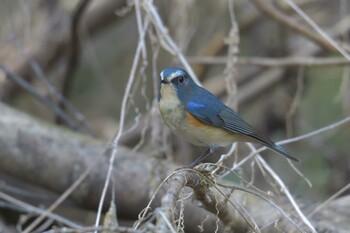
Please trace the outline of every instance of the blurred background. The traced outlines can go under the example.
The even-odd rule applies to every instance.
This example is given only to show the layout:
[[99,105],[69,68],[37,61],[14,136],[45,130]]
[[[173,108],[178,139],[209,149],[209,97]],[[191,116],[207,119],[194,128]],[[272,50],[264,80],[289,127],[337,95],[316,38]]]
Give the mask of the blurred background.
[[[117,0],[86,1],[70,0],[1,0],[0,11],[0,64],[28,84],[23,86],[0,71],[0,101],[38,118],[97,138],[106,142],[114,136],[118,129],[123,96],[129,79],[135,77],[128,100],[125,127],[121,140],[121,144],[138,151],[186,165],[205,149],[191,146],[170,132],[163,123],[157,109],[159,73],[166,66],[185,66],[168,40],[167,36],[173,40],[187,60],[203,86],[234,108],[252,125],[264,134],[277,141],[302,135],[337,122],[350,115],[350,63],[328,42],[313,29],[284,1],[247,0],[220,1],[188,0],[154,1],[154,6],[167,30],[166,35],[162,34],[160,21],[156,21],[147,7],[147,1],[139,1],[138,12],[132,2]],[[303,162],[296,165],[305,178],[298,175],[284,159],[269,151],[263,153],[276,172],[290,187],[292,193],[312,203],[325,200],[350,182],[350,124],[342,126],[284,146]],[[330,36],[347,51],[349,51],[350,13],[350,0],[299,0],[294,2]],[[239,171],[259,187],[265,187],[261,172],[251,173],[252,165],[248,161]],[[141,59],[133,72],[132,67],[142,28],[146,23]],[[250,153],[242,143],[239,147],[236,159],[240,159]],[[58,113],[53,106],[57,106],[63,113]],[[305,180],[312,182],[311,188]]]

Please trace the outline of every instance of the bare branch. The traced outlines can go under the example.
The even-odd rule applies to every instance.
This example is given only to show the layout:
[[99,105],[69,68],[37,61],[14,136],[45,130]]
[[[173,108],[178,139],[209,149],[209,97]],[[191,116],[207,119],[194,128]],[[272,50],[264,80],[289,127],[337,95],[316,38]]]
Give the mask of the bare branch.
[[[81,49],[80,47],[79,32],[79,28],[82,17],[88,6],[91,0],[80,0],[77,5],[72,14],[71,20],[70,31],[70,39],[67,62],[66,63],[66,69],[64,75],[62,79],[62,92],[63,96],[68,97],[70,89],[71,89],[72,77],[79,63]],[[64,104],[61,100],[58,104],[63,108]],[[56,119],[58,123],[63,123],[58,119]]]
[[[54,27],[50,24],[47,25],[46,34],[44,34],[42,39],[28,49],[30,51],[30,57],[37,62],[44,71],[48,71],[54,67],[65,54],[64,51],[70,41],[67,40],[70,28],[67,24],[65,15],[60,18],[60,21],[55,23],[61,27]],[[123,8],[127,5],[125,0],[102,0],[97,2],[86,13],[81,29],[82,32],[90,32],[88,33],[82,33],[82,35],[95,35],[113,22],[117,22],[119,19],[115,14],[116,10]],[[31,82],[33,76],[31,72],[31,66],[27,59],[23,58],[17,60],[15,64],[11,66],[14,73],[28,81]],[[0,94],[0,99],[5,100],[13,98],[17,93],[19,89],[16,83],[10,82],[4,82]],[[50,40],[47,39],[47,34],[50,34],[52,39]],[[56,7],[55,11],[59,10]]]
[[237,55],[239,51],[238,47],[240,38],[239,35],[239,30],[238,25],[236,21],[234,9],[234,0],[228,0],[228,6],[231,24],[231,27],[229,31],[228,36],[224,39],[228,47],[226,65],[224,72],[225,76],[226,88],[228,95],[228,106],[230,106],[237,111],[238,106],[238,102],[236,97],[237,95],[237,78],[238,74],[236,66]]
[[81,131],[79,125],[75,122],[60,108],[50,99],[46,97],[46,96],[42,94],[32,85],[24,79],[20,77],[11,71],[7,69],[4,65],[0,63],[0,68],[5,74],[7,78],[11,80],[15,83],[19,85],[22,89],[26,91],[37,99],[37,100],[45,105],[50,109],[61,119],[71,128],[77,131]]
[[144,38],[146,31],[148,27],[148,22],[146,19],[142,33],[140,36],[138,45],[135,54],[132,67],[130,73],[130,74],[123,98],[122,103],[120,114],[119,126],[118,131],[114,137],[111,142],[111,149],[108,172],[107,173],[103,191],[102,192],[98,210],[98,213],[96,218],[95,227],[99,225],[102,209],[111,177],[114,167],[114,163],[116,155],[119,150],[119,141],[124,130],[125,118],[126,120],[127,103],[133,82],[135,79],[136,71],[141,55],[142,49],[144,46]]
[[[8,202],[13,204],[22,209],[26,212],[40,214],[44,213],[44,210],[41,209],[26,203],[22,201],[16,199],[0,191],[0,198]],[[53,213],[49,213],[47,216],[52,219],[62,223],[68,226],[74,228],[78,228],[82,226],[68,220],[58,215]]]
[[303,35],[309,39],[320,45],[329,51],[330,51],[334,52],[338,50],[327,40],[322,37],[321,37],[310,30],[304,27],[299,23],[291,17],[285,14],[280,11],[272,4],[271,4],[270,0],[252,0],[252,1],[259,10],[264,13],[268,16],[292,29],[293,30]]
[[319,34],[330,44],[331,44],[333,48],[343,55],[349,62],[350,60],[350,56],[348,52],[337,43],[337,42],[321,29],[322,28],[306,14],[292,1],[290,0],[283,0],[292,7],[295,11],[296,12]]
[[[238,65],[252,66],[275,67],[279,67],[283,66],[287,67],[292,66],[306,66],[310,67],[317,66],[339,66],[350,65],[350,63],[347,59],[339,57],[327,57],[323,58],[319,57],[300,57],[296,56],[294,57],[281,57],[277,58],[263,57],[237,57],[236,61]],[[211,64],[222,65],[226,63],[228,58],[224,57],[217,56],[215,57],[188,57],[188,61],[193,64]]]
[[[289,191],[287,186],[286,186],[282,180],[273,170],[266,162],[262,157],[258,155],[257,158],[257,160],[262,166],[270,175],[277,183],[280,187],[281,192],[286,196],[303,223],[306,224],[311,231],[316,233],[316,231],[314,227],[311,223],[310,221],[301,210],[295,199],[294,199],[292,195]],[[254,152],[255,150],[256,152],[255,148],[252,148]]]
[[173,40],[169,35],[168,30],[163,23],[156,9],[153,4],[150,0],[146,0],[144,3],[144,8],[145,10],[149,15],[152,21],[156,28],[159,32],[161,41],[165,41],[166,42],[161,45],[165,45],[165,47],[177,56],[183,65],[197,84],[201,85],[196,75],[193,71],[187,60],[184,55],[180,50]]

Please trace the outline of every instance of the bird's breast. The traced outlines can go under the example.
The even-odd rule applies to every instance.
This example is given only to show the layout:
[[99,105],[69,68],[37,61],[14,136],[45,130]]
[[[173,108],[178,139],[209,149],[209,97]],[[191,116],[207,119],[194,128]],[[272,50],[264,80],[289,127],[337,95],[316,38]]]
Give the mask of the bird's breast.
[[160,91],[160,98],[158,103],[159,109],[160,111],[164,121],[173,131],[177,131],[181,126],[181,122],[184,117],[184,110],[179,99],[178,99],[176,91],[169,85],[165,84],[166,85],[162,84]]

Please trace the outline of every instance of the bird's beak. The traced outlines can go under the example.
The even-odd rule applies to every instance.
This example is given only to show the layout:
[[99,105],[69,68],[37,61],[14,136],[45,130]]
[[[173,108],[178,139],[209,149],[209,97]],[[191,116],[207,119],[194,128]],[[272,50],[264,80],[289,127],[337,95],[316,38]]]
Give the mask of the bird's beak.
[[169,81],[162,79],[161,82],[161,84],[169,84]]

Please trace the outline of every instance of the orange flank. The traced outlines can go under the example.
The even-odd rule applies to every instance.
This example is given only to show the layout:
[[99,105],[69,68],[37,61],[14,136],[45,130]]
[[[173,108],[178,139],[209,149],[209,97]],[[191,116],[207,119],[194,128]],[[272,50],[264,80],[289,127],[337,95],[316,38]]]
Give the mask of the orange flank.
[[196,118],[190,113],[187,111],[185,111],[186,118],[189,123],[190,124],[197,127],[203,126],[203,122],[202,122]]

